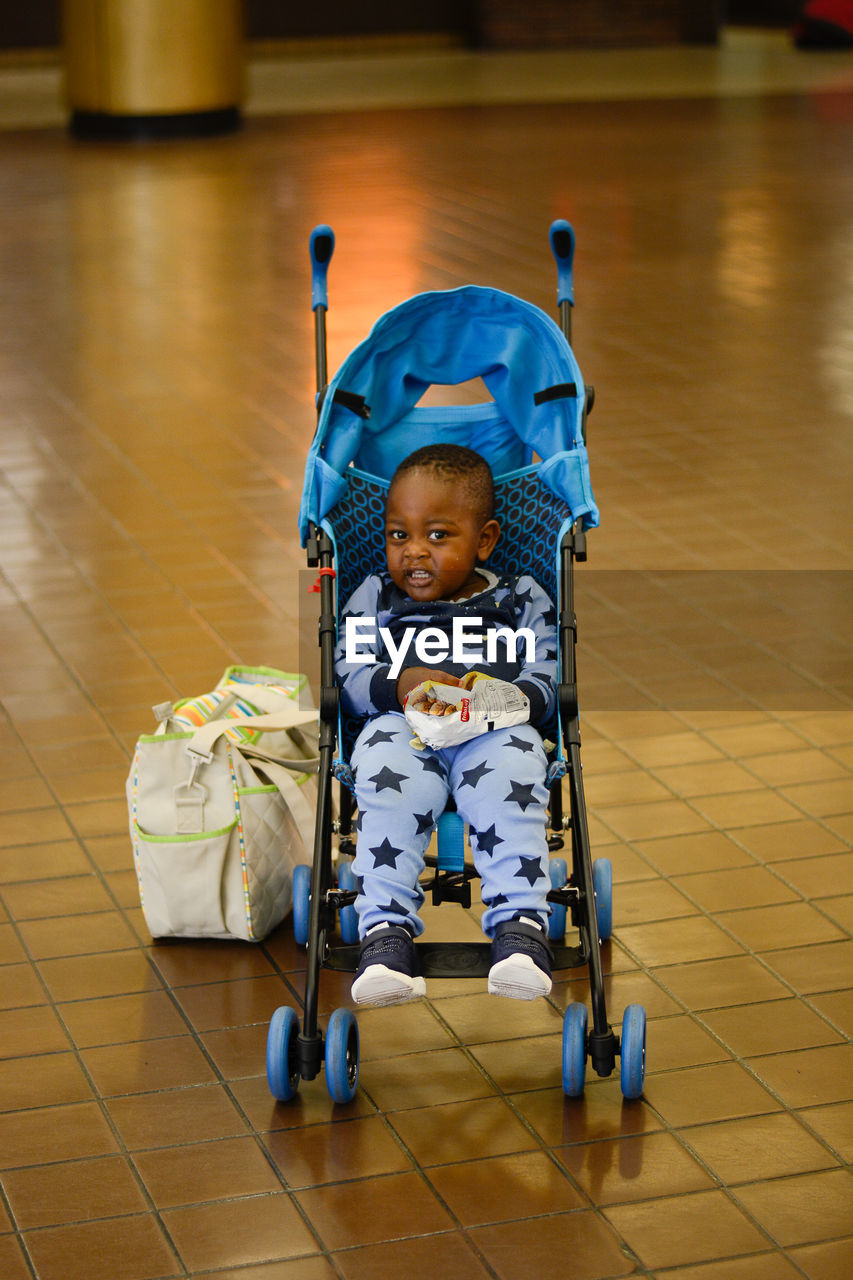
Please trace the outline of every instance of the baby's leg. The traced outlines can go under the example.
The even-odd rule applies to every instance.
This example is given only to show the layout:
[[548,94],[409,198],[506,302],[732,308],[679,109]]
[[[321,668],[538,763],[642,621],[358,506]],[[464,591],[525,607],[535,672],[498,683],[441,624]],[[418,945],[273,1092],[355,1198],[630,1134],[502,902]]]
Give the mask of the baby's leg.
[[544,925],[550,910],[546,900],[550,887],[546,824],[549,795],[546,779],[547,761],[541,737],[531,725],[522,725],[479,736],[456,749],[449,777],[458,812],[470,826],[472,852],[482,883],[482,895],[486,908],[481,924],[490,938],[499,924],[525,915]]
[[413,733],[401,713],[388,713],[370,721],[361,732],[352,754],[358,810],[357,851],[353,869],[361,888],[356,903],[361,939],[376,924],[385,923],[404,926],[416,937],[424,930],[418,912],[424,897],[417,880],[424,868],[424,856],[435,821],[444,809],[450,788],[439,755],[430,749],[416,750],[410,745]]

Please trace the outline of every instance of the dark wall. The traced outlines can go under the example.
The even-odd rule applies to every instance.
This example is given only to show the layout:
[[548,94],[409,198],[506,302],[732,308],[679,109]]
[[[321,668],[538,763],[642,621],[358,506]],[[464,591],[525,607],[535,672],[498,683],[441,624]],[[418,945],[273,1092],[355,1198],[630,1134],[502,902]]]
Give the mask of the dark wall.
[[[799,0],[404,0],[324,0],[322,5],[296,4],[282,0],[245,0],[246,33],[250,40],[388,34],[449,33],[472,45],[519,47],[553,44],[594,46],[714,40],[720,20],[788,25]],[[53,48],[61,41],[61,0],[0,0],[0,49]]]

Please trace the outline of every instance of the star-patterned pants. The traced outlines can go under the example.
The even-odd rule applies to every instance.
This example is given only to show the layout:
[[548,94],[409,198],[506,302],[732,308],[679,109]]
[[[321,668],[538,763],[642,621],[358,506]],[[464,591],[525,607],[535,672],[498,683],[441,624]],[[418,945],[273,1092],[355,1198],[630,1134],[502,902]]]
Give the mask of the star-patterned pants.
[[461,818],[469,825],[471,847],[486,909],[481,923],[489,937],[498,924],[522,914],[534,915],[544,923],[550,909],[545,897],[550,889],[549,860],[545,828],[549,795],[546,779],[547,760],[540,734],[528,724],[491,732],[454,747],[414,749],[411,745],[412,731],[402,714],[391,712],[371,719],[360,733],[352,754],[358,810],[356,856],[353,868],[360,890],[356,903],[361,937],[380,921],[406,925],[417,937],[425,927],[417,914],[425,896],[418,883],[433,828],[451,795]]

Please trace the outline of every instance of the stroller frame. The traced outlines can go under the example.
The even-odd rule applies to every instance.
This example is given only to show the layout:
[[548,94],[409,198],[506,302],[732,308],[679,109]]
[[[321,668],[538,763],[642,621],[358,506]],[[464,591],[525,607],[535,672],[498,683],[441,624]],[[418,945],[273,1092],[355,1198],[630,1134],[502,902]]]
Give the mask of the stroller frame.
[[[331,838],[338,836],[338,854],[352,855],[353,796],[340,782],[338,818],[333,811],[334,754],[340,728],[340,693],[335,680],[334,655],[337,633],[335,598],[335,543],[327,530],[312,520],[306,541],[307,566],[318,569],[320,673],[318,802],[312,868],[298,868],[294,878],[294,925],[298,940],[308,941],[302,1028],[293,1009],[279,1007],[271,1021],[267,1049],[267,1077],[273,1095],[282,1102],[294,1097],[300,1080],[313,1080],[325,1065],[328,1091],[336,1103],[353,1099],[359,1075],[359,1039],[353,1010],[335,1009],[324,1036],[318,1019],[320,969],[354,972],[358,961],[355,881],[348,862],[340,861],[336,877]],[[627,1007],[619,1037],[608,1020],[599,940],[609,939],[612,914],[612,875],[609,862],[592,860],[580,754],[581,743],[576,669],[577,621],[574,608],[574,563],[586,561],[586,533],[577,519],[562,534],[558,552],[559,723],[569,791],[569,815],[564,815],[560,777],[550,785],[548,848],[555,853],[563,848],[566,829],[571,835],[571,875],[562,858],[551,859],[552,939],[555,971],[588,965],[593,1026],[588,1031],[586,1006],[575,1002],[567,1007],[563,1030],[563,1090],[569,1097],[582,1095],[587,1058],[600,1078],[611,1075],[620,1056],[622,1092],[627,1099],[641,1096],[645,1071],[645,1013],[639,1004]],[[425,858],[433,877],[420,883],[436,904],[445,901],[471,906],[471,881],[478,873],[465,859],[462,822],[450,806],[438,822],[438,855]],[[326,324],[327,299],[326,276],[334,249],[334,232],[325,225],[314,229],[310,239],[318,417],[327,385]],[[416,942],[424,978],[485,977],[491,964],[489,943]],[[570,345],[575,237],[571,226],[561,219],[550,227],[550,244],[557,265],[560,330]],[[576,946],[560,944],[567,916],[579,934]],[[594,402],[593,388],[584,385],[581,432]],[[345,945],[331,945],[338,918]]]

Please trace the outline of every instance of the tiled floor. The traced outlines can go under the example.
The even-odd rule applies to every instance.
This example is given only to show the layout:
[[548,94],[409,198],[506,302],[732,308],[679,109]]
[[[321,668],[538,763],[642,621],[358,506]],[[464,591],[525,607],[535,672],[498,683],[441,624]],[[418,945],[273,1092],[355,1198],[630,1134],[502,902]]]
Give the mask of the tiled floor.
[[[346,1280],[644,1276],[662,1280],[846,1280],[853,1270],[853,952],[850,482],[853,394],[853,65],[790,53],[784,85],[750,79],[735,93],[697,97],[686,51],[683,98],[651,81],[632,101],[592,101],[253,118],[241,135],[208,142],[127,147],[72,144],[59,128],[0,134],[4,177],[0,231],[2,738],[0,797],[0,1271],[5,1280],[144,1280],[191,1275],[269,1280]],[[599,400],[589,426],[593,478],[603,517],[578,578],[585,772],[595,853],[615,864],[615,938],[603,950],[612,1018],[637,1000],[649,1013],[649,1071],[643,1101],[623,1103],[617,1079],[589,1081],[583,1101],[565,1101],[560,1085],[560,1010],[588,989],[582,971],[560,973],[551,1003],[501,1007],[472,985],[436,984],[422,1004],[361,1014],[362,1086],[352,1106],[333,1107],[320,1078],[287,1107],[273,1104],[263,1075],[266,1022],[278,1003],[296,1003],[304,963],[286,924],[263,945],[151,945],[138,904],[122,792],[129,754],[156,701],[205,690],[231,661],[306,667],[310,608],[294,529],[302,465],[312,426],[312,326],[306,299],[306,235],[319,220],[336,227],[329,348],[334,366],[386,307],[423,288],[487,282],[552,306],[547,225],[561,214],[578,230],[576,352]],[[430,928],[474,937],[475,922],[451,906],[430,914]],[[347,999],[347,981],[324,974],[323,1014]]]

